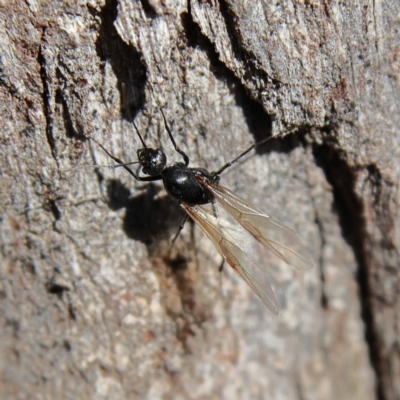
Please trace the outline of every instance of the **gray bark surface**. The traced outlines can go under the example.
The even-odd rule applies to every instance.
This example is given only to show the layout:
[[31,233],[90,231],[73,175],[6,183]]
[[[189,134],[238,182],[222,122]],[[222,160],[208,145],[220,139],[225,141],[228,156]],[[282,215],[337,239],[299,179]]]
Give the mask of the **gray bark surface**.
[[[399,202],[400,150],[400,3],[396,1],[326,2],[219,1],[95,0],[84,2],[17,1],[0,5],[0,99],[1,142],[0,237],[0,397],[6,399],[359,399],[394,400],[400,398]],[[216,170],[254,142],[272,135],[280,135],[223,174],[220,183],[298,232],[315,259],[316,267],[303,273],[283,264],[269,265],[264,250],[255,250],[253,256],[268,269],[280,309],[279,316],[272,315],[246,285],[226,265],[220,274],[221,257],[195,224],[187,223],[169,255],[169,246],[184,214],[176,201],[167,196],[160,183],[146,184],[135,181],[124,169],[103,167],[114,164],[89,137],[93,137],[124,162],[135,161],[140,143],[131,123],[133,119],[149,146],[162,146],[171,162],[182,160],[169,143],[158,107],[162,106],[179,146],[190,155],[191,165]]]

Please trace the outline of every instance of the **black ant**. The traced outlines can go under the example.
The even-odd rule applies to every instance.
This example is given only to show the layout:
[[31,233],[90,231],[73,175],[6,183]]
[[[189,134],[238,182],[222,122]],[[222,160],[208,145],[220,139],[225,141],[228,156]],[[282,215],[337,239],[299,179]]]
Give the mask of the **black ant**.
[[[162,109],[160,108],[164,122],[165,128],[175,149],[183,158],[184,163],[178,162],[168,165],[165,153],[159,148],[148,148],[134,123],[134,127],[143,147],[137,151],[138,161],[145,176],[140,176],[134,172],[123,162],[108,152],[100,143],[96,142],[105,152],[110,157],[133,176],[136,180],[145,182],[162,180],[166,191],[178,201],[180,205],[187,213],[180,225],[178,233],[174,236],[174,242],[189,216],[195,221],[211,240],[223,258],[247,283],[263,302],[274,314],[278,314],[278,307],[264,267],[260,267],[252,258],[252,241],[255,239],[276,256],[291,265],[304,270],[312,267],[314,263],[311,257],[295,231],[287,227],[277,220],[270,217],[250,203],[242,199],[219,184],[221,173],[234,164],[256,147],[272,139],[268,138],[252,145],[233,160],[225,164],[216,171],[210,172],[203,168],[189,168],[189,156],[177,146]],[[221,216],[228,214],[234,219]]]

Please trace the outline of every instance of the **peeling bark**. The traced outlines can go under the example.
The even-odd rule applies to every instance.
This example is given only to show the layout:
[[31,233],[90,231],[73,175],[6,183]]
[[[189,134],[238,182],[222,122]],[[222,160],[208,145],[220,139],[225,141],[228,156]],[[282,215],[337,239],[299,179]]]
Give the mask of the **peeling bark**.
[[[399,5],[394,2],[317,3],[220,0],[179,2],[110,0],[73,4],[58,2],[43,5],[31,0],[0,7],[1,34],[0,117],[3,124],[1,144],[0,394],[2,398],[168,398],[363,399],[394,400],[400,398],[398,208],[400,106],[400,46]],[[318,267],[303,273],[283,265],[268,266],[280,310],[278,317],[271,315],[246,285],[226,267],[219,273],[220,257],[194,224],[187,224],[170,255],[168,247],[184,213],[159,184],[146,185],[134,181],[123,169],[103,167],[113,163],[89,138],[93,137],[125,162],[134,161],[140,144],[131,125],[134,119],[149,146],[162,146],[171,162],[180,160],[168,140],[158,107],[162,106],[180,147],[190,155],[191,165],[215,170],[253,143],[271,135],[278,135],[241,164],[225,171],[221,183],[284,223],[297,229],[313,254]],[[260,251],[253,255],[262,264],[267,256]]]

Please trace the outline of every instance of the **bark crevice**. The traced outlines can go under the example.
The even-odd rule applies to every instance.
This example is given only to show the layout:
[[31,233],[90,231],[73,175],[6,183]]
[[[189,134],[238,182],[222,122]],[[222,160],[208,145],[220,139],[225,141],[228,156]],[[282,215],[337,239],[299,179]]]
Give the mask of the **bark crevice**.
[[370,239],[367,233],[364,212],[365,207],[361,198],[357,195],[355,187],[356,183],[356,171],[346,162],[346,154],[335,145],[335,139],[331,139],[320,145],[314,144],[313,151],[316,162],[324,171],[327,181],[332,185],[334,201],[333,205],[338,217],[343,237],[352,249],[357,263],[356,279],[358,283],[361,309],[361,315],[365,328],[365,338],[368,349],[370,361],[376,376],[376,399],[381,400],[386,400],[382,379],[384,375],[381,350],[381,343],[374,318],[372,298],[373,294],[369,277],[371,269],[371,256],[368,251],[368,243]]
[[[51,93],[45,57],[43,53],[43,44],[40,44],[39,51],[37,59],[40,67],[40,75],[42,82],[42,90],[43,110],[46,122],[46,126],[45,128],[47,141],[49,145],[51,153],[53,157],[57,163],[57,158],[55,140],[53,130],[53,123],[54,123],[52,107],[51,106]],[[42,34],[45,35],[45,29]],[[43,42],[43,36],[41,41]]]

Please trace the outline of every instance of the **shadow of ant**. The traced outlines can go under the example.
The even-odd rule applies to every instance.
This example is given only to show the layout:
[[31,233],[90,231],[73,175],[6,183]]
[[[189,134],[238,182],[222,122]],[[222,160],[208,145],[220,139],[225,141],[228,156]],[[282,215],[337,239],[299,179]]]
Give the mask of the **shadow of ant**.
[[114,179],[107,183],[108,206],[115,211],[125,207],[126,212],[123,221],[123,229],[127,236],[132,239],[137,240],[148,246],[153,244],[157,241],[172,240],[173,234],[177,231],[180,222],[185,214],[177,202],[170,196],[157,196],[162,189],[151,183],[143,186],[143,191],[139,194],[132,197],[129,189],[118,180]]

